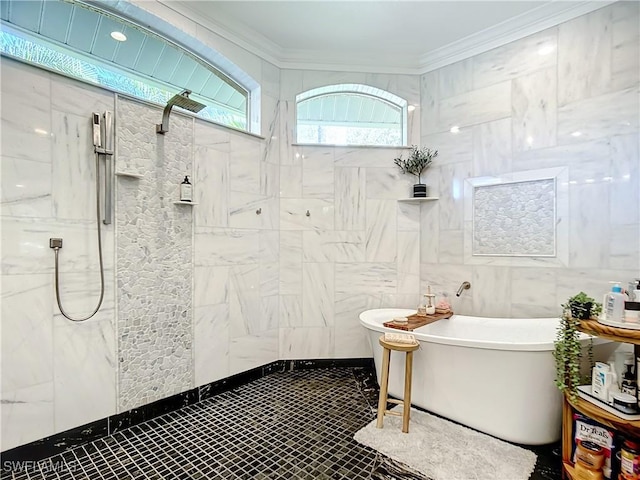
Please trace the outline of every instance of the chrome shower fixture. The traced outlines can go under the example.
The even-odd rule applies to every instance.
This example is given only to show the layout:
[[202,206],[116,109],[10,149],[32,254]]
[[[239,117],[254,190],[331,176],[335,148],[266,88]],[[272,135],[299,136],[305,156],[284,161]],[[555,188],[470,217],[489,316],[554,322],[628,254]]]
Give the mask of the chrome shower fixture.
[[168,102],[163,111],[162,123],[156,125],[156,132],[159,134],[165,134],[169,129],[169,117],[173,106],[176,106],[192,112],[195,114],[207,106],[189,98],[191,91],[189,90],[185,90],[179,94],[174,95]]

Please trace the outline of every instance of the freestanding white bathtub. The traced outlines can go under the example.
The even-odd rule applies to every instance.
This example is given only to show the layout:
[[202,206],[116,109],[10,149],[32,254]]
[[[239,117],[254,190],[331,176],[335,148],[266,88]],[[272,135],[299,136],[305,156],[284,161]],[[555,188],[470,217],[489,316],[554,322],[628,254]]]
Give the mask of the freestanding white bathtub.
[[[511,442],[532,445],[546,444],[559,440],[561,431],[561,395],[555,384],[555,364],[552,352],[559,318],[519,319],[500,319],[455,315],[450,318],[411,331],[422,346],[414,354],[412,393],[412,404],[483,432]],[[360,313],[360,323],[368,329],[379,383],[382,360],[382,348],[377,341],[383,332],[400,332],[383,326],[383,322],[415,313],[415,309],[375,309]],[[389,394],[402,399],[404,375],[404,353],[391,352]],[[594,359],[605,361],[618,345],[614,342],[594,338]],[[589,336],[583,335],[583,345],[587,345]]]

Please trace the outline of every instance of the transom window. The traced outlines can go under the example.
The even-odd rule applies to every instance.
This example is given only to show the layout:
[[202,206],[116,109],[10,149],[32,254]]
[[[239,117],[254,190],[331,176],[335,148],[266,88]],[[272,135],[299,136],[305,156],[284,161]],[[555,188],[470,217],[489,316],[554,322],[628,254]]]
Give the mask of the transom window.
[[300,94],[296,96],[297,114],[297,142],[307,144],[400,146],[407,145],[406,121],[407,117],[407,102],[398,96],[371,86],[356,84],[343,84],[317,88]]
[[84,81],[155,103],[163,105],[174,95],[185,89],[192,90],[191,98],[206,105],[197,115],[221,124],[248,131],[249,105],[249,92],[223,72],[201,58],[160,35],[111,13],[81,2],[71,2],[67,0],[11,1],[1,1],[2,29],[0,33],[0,54]]

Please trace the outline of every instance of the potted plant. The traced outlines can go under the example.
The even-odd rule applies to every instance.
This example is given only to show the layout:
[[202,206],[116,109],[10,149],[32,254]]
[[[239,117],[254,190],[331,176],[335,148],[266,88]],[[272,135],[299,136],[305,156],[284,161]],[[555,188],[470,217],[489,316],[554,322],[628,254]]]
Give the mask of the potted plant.
[[[568,395],[571,401],[575,401],[577,397],[577,387],[582,384],[591,382],[588,374],[585,378],[581,378],[581,371],[582,345],[580,341],[580,332],[578,328],[580,324],[580,319],[588,319],[599,314],[602,306],[583,292],[581,292],[569,298],[562,308],[561,321],[557,331],[553,354],[555,359],[556,371],[556,385],[560,390]],[[591,339],[588,346],[589,368],[589,375],[593,366],[593,343]]]
[[419,147],[413,144],[411,153],[407,159],[403,159],[402,155],[394,159],[394,163],[398,166],[403,173],[413,175],[417,177],[418,183],[413,186],[413,197],[427,197],[427,186],[421,182],[421,173],[431,165],[434,158],[438,156],[438,151],[434,151],[426,147]]

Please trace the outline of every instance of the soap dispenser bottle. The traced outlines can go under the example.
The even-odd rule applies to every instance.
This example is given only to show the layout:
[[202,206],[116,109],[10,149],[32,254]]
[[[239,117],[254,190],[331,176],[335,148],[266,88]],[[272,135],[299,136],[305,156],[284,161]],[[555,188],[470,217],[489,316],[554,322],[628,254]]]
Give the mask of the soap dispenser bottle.
[[627,393],[635,397],[637,394],[637,384],[635,376],[633,372],[633,363],[634,363],[632,358],[627,358],[624,363],[626,370],[623,378],[621,391],[623,393]]
[[180,186],[180,201],[192,202],[192,185],[189,180],[189,176],[186,176]]
[[622,292],[622,289],[619,282],[611,282],[613,286],[610,293],[605,294],[603,301],[603,315],[606,321],[621,323],[624,321],[624,312],[625,296]]

